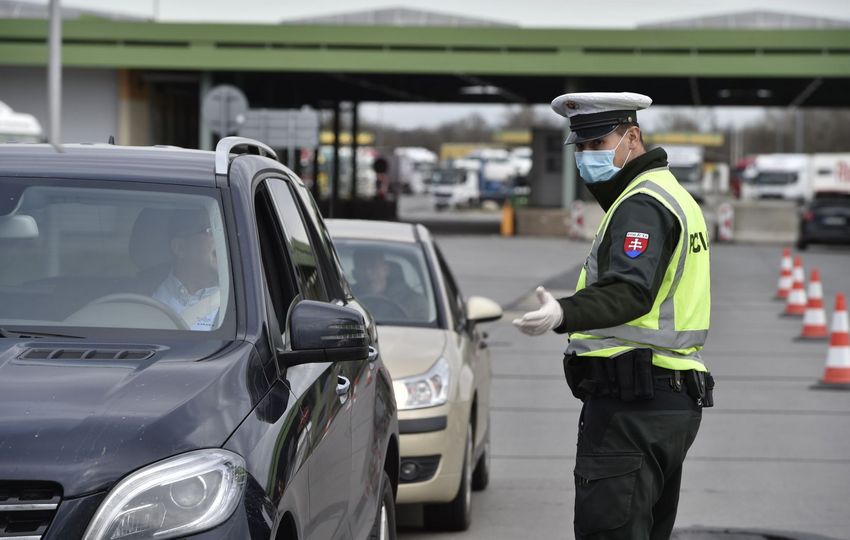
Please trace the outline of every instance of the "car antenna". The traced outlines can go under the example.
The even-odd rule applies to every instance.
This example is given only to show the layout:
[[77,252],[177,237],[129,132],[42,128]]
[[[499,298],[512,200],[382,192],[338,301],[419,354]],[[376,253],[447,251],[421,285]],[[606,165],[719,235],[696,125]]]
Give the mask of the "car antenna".
[[115,139],[113,135],[110,135],[108,139],[108,144],[111,145],[115,145]]

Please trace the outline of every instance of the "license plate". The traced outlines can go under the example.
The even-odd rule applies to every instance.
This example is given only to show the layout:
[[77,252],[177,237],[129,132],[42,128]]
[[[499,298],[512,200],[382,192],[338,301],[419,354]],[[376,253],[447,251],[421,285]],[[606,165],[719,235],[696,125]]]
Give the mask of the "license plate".
[[846,218],[834,216],[826,217],[822,218],[822,224],[830,226],[843,226],[847,224]]

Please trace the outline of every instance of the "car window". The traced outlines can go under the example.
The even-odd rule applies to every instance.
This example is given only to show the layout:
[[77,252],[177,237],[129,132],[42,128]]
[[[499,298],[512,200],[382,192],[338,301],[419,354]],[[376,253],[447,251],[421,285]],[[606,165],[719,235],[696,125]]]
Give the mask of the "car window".
[[158,184],[153,185],[61,180],[5,179],[0,180],[0,197],[17,201],[4,209],[0,221],[0,248],[5,255],[0,262],[0,326],[61,326],[150,330],[216,331],[220,329],[232,308],[230,266],[222,213],[215,189],[183,189],[175,191]]
[[423,250],[420,244],[386,241],[360,240],[336,238],[335,245],[355,297],[362,302],[379,324],[392,325],[438,327],[438,318],[434,291]]
[[315,233],[316,242],[318,255],[323,259],[324,266],[327,270],[326,275],[328,279],[327,285],[329,294],[336,299],[342,299],[352,295],[342,273],[340,260],[314,199],[307,189],[303,185],[294,184],[307,215],[309,215],[308,228]]
[[279,218],[283,224],[284,230],[289,246],[291,258],[294,262],[299,275],[303,295],[306,299],[325,301],[329,299],[325,289],[319,263],[313,243],[305,226],[304,218],[285,179],[271,178],[265,181],[269,188]]
[[291,266],[286,257],[285,237],[278,221],[272,200],[264,184],[261,184],[255,196],[255,209],[262,261],[267,290],[271,301],[278,324],[278,329],[283,333],[289,308],[298,296],[297,288]]
[[442,275],[446,286],[449,306],[451,312],[457,329],[464,328],[466,323],[465,310],[465,304],[462,296],[454,278],[438,246],[435,243],[434,246]]

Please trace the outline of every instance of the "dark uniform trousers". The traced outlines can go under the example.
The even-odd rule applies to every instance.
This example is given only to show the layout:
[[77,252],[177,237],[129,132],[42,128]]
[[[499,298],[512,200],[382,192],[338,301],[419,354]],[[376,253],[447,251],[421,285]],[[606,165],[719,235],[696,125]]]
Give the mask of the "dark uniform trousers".
[[700,427],[702,409],[681,385],[677,388],[668,380],[654,381],[654,398],[649,400],[623,401],[615,396],[589,396],[584,403],[579,424],[575,473],[575,537],[580,540],[622,540],[667,539],[671,536],[677,509],[683,461]]

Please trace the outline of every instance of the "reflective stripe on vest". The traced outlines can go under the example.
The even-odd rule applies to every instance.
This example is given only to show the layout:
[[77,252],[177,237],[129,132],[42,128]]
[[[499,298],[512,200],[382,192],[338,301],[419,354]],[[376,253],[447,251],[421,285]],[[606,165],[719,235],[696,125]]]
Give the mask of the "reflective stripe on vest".
[[[689,216],[675,195],[660,184],[677,181],[666,167],[647,171],[631,183],[610,208],[600,226],[576,288],[577,291],[598,280],[598,253],[600,245],[614,212],[625,199],[640,193],[648,194],[663,204],[679,221],[682,232],[666,273],[658,296],[664,300],[655,299],[651,312],[629,323],[609,328],[589,330],[573,334],[567,352],[585,356],[612,356],[636,348],[651,348],[654,352],[653,363],[674,369],[705,369],[701,362],[699,353],[707,337],[707,313],[698,313],[696,317],[705,316],[705,328],[699,328],[677,330],[675,308],[678,289],[684,275],[690,244]],[[710,297],[707,266],[704,270],[706,283],[703,291],[683,291],[684,294],[693,294],[697,301],[704,303],[699,309],[709,309]],[[691,216],[692,225],[707,235],[701,212]],[[651,323],[657,314],[657,328],[646,328],[647,324]],[[673,275],[669,275],[674,264],[676,269]],[[686,193],[682,187],[675,184],[682,193]],[[708,265],[707,254],[706,259],[703,264]]]

